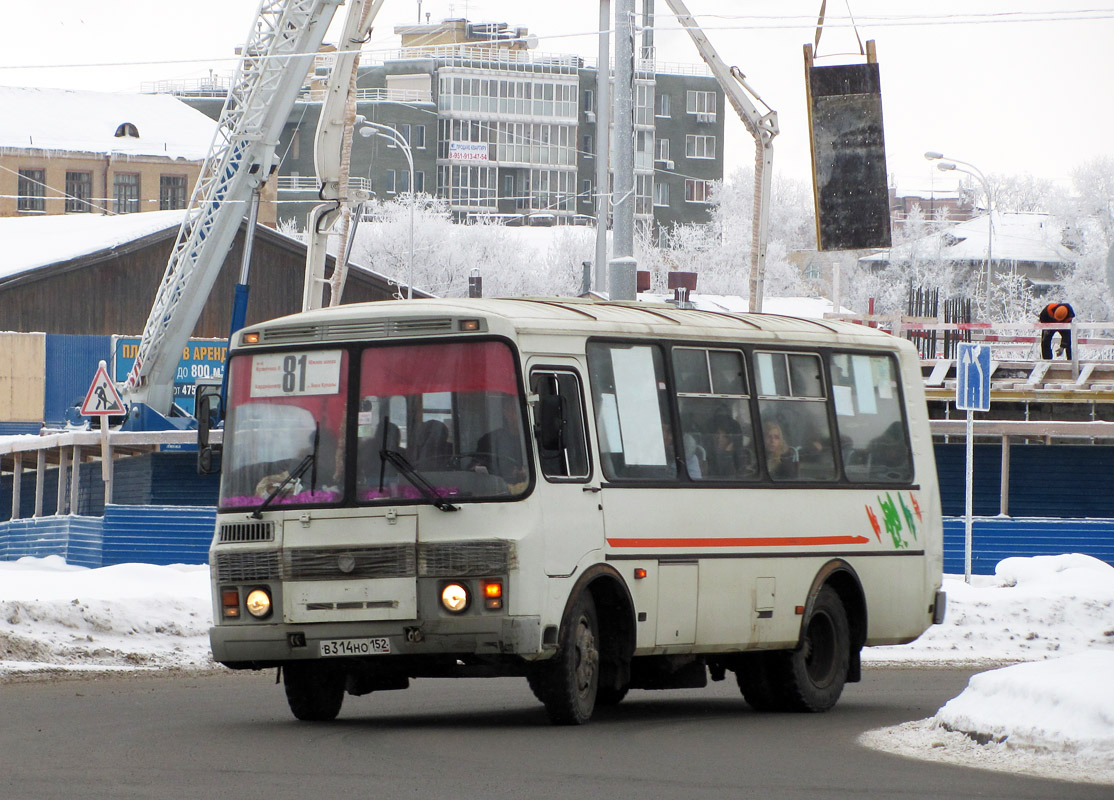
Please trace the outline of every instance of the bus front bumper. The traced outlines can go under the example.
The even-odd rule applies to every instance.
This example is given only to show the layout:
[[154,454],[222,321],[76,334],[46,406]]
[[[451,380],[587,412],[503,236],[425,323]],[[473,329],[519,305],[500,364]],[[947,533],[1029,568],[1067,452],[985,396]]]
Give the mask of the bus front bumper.
[[538,616],[515,616],[492,619],[460,619],[405,622],[355,622],[300,624],[241,624],[219,625],[210,628],[210,640],[214,661],[231,666],[264,666],[292,660],[314,659],[338,652],[368,653],[371,657],[469,655],[515,655],[531,659],[541,653],[541,622]]

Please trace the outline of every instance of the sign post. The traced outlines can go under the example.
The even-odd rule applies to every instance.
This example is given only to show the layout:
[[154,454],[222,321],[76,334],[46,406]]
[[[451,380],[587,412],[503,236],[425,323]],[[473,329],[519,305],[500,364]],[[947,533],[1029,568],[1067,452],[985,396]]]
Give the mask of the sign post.
[[990,410],[990,380],[991,370],[989,345],[968,343],[960,343],[957,363],[956,408],[967,412],[966,427],[965,510],[965,581],[970,584],[972,567],[973,482],[973,412]]
[[109,440],[109,416],[123,416],[126,411],[124,404],[114,384],[109,377],[106,362],[101,360],[95,375],[80,410],[82,416],[100,416],[102,460],[102,477],[105,487],[104,501],[106,505],[112,501],[112,455]]

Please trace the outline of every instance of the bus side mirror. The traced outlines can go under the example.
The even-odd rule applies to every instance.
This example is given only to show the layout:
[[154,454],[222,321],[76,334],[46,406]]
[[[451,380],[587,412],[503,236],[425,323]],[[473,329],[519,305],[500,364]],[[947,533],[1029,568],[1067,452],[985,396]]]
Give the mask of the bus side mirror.
[[539,398],[538,413],[538,424],[536,434],[540,448],[544,451],[561,451],[564,447],[565,407],[564,398],[559,395],[544,395]]
[[197,469],[199,474],[210,474],[219,470],[219,459],[214,457],[221,452],[221,446],[210,442],[210,431],[220,425],[223,412],[219,385],[199,385],[197,389],[195,414],[198,424],[198,454]]

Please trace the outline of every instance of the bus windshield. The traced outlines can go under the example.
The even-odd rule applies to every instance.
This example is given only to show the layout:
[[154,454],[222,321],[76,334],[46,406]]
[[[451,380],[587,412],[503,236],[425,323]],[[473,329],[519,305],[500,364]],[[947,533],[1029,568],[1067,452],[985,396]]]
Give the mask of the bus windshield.
[[220,507],[258,507],[274,493],[268,504],[334,504],[342,500],[344,481],[344,452],[348,358],[346,352],[339,350],[288,352],[235,357],[230,363],[229,390],[230,410],[226,421]]
[[[253,509],[281,505],[352,505],[466,499],[511,499],[525,494],[533,482],[523,420],[523,398],[511,348],[501,341],[471,341],[451,343],[374,345],[350,357],[347,350],[314,350],[236,356],[231,362],[220,507]],[[351,378],[358,388],[354,430],[348,431],[350,370],[359,369]]]
[[401,457],[444,498],[503,498],[525,494],[532,480],[524,433],[522,399],[511,349],[504,343],[490,340],[452,343],[373,346],[363,351],[360,365],[358,425],[356,451],[356,501],[362,503],[421,497],[421,490],[383,454],[388,451]]

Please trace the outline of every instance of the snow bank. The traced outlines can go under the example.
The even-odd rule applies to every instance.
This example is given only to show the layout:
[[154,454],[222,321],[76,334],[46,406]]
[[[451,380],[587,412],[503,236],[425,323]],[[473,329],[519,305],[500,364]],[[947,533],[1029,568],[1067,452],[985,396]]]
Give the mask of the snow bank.
[[208,566],[201,565],[162,567],[143,564],[130,564],[91,569],[68,566],[59,556],[41,559],[27,558],[0,564],[0,666],[0,674],[59,666],[155,668],[163,667],[202,668],[212,666],[207,635],[211,620]]
[[1086,652],[1055,660],[1020,664],[974,675],[970,680],[967,689],[940,709],[933,719],[936,724],[948,730],[965,733],[979,741],[1008,742],[1014,746],[1040,749],[1114,754],[1114,653],[1110,652]]

